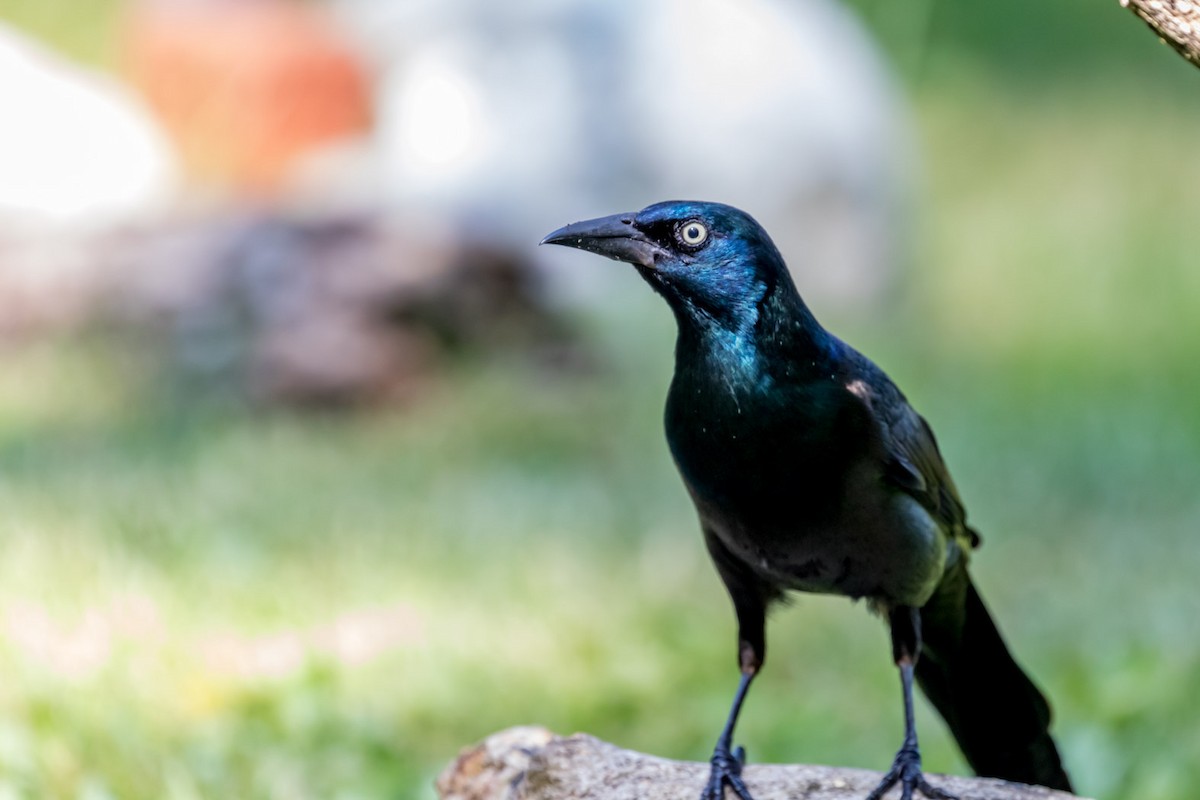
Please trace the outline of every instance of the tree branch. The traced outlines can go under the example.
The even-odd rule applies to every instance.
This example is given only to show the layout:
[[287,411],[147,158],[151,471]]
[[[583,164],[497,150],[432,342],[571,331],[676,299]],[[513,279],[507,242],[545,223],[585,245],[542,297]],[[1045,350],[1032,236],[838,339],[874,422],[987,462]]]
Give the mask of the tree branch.
[[1157,33],[1162,40],[1169,44],[1182,56],[1194,65],[1200,67],[1200,0],[1120,0],[1121,5],[1130,9]]
[[[560,738],[544,728],[521,727],[504,730],[463,751],[436,781],[440,800],[697,800],[707,778],[709,764],[672,761],[622,749],[583,734]],[[756,800],[862,800],[882,777],[876,772],[820,766],[750,764],[743,775]],[[936,776],[934,783],[966,800],[1068,800],[1074,796],[1042,788],[989,779]]]

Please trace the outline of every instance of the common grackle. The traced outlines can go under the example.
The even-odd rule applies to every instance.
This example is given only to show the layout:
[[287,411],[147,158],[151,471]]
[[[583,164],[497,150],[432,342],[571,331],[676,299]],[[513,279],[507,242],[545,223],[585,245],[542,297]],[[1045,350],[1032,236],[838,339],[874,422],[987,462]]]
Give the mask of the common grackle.
[[912,706],[913,675],[948,725],[970,765],[980,775],[1071,790],[1049,730],[1049,703],[1014,661],[968,575],[968,554],[979,543],[927,423],[881,369],[821,326],[800,297],[781,256],[764,230],[746,213],[722,204],[675,201],[562,227],[542,240],[629,262],[668,303],[677,320],[676,364],[664,412],[668,446],[696,507],[709,553],[730,595],[737,616],[740,681],[727,720],[717,740],[702,800],[721,800],[727,784],[741,800],[752,800],[741,775],[745,751],[732,747],[733,730],[748,688],[765,661],[765,612],[788,591],[830,593],[863,600],[890,624],[893,658],[901,673],[906,733],[892,767],[867,800],[876,800],[898,782],[906,800],[917,790],[930,797],[949,797],[923,777]]

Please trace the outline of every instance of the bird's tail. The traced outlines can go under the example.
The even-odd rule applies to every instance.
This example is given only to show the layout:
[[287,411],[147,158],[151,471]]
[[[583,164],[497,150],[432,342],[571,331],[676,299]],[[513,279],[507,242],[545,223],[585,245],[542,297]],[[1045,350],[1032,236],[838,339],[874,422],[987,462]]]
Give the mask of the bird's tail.
[[944,577],[935,596],[921,610],[923,647],[915,669],[919,685],[946,722],[968,762],[978,775],[1072,791],[1049,727],[1051,714],[1047,700],[1013,659],[962,562]]

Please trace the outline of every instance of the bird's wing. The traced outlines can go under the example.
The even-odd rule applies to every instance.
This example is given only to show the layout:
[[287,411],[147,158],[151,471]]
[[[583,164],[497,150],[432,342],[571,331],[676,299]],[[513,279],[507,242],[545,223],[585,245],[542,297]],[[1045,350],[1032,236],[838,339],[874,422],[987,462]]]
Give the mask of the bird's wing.
[[897,387],[879,370],[871,365],[870,372],[847,382],[847,389],[865,403],[879,424],[884,450],[883,474],[886,481],[915,499],[950,533],[969,542],[973,548],[979,544],[979,535],[967,526],[965,508],[942,457],[933,432],[929,425],[909,404]]

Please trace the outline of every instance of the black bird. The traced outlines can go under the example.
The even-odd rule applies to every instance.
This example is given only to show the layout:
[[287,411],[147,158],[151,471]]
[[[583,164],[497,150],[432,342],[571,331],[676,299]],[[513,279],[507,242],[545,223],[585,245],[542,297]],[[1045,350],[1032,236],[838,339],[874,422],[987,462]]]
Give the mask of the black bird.
[[747,213],[723,204],[674,201],[623,214],[566,225],[542,240],[629,262],[670,305],[677,321],[676,363],[665,409],[666,441],[699,514],[707,549],[731,597],[738,622],[739,687],[711,758],[711,774],[701,800],[721,800],[726,784],[743,800],[752,800],[741,775],[745,751],[732,748],[733,731],[748,688],[765,661],[765,613],[789,591],[829,593],[863,600],[890,624],[894,660],[901,672],[906,734],[890,770],[867,800],[876,800],[898,782],[905,800],[917,789],[929,797],[949,797],[924,779],[913,715],[913,675],[948,725],[970,765],[980,775],[1071,790],[1050,730],[1049,703],[1013,659],[967,573],[968,556],[980,538],[966,523],[964,506],[940,454],[932,431],[882,369],[820,326],[800,296],[780,254],[764,230]]

